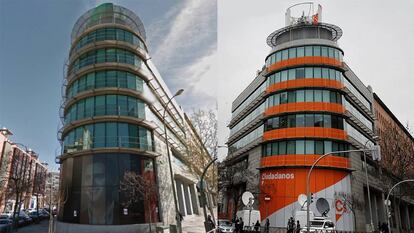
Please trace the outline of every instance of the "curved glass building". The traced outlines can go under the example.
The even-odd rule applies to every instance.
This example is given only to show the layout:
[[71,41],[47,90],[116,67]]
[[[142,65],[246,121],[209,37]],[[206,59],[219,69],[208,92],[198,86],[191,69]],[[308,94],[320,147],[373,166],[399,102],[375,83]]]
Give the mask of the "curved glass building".
[[285,227],[289,218],[302,208],[298,202],[298,195],[306,193],[306,179],[310,166],[323,154],[335,152],[321,160],[312,173],[310,190],[314,195],[315,203],[311,204],[311,210],[317,215],[323,214],[315,207],[316,200],[325,199],[331,208],[327,215],[334,221],[337,230],[355,230],[353,214],[344,207],[342,196],[348,196],[357,191],[364,195],[362,181],[351,181],[351,171],[361,170],[360,153],[335,153],[341,151],[374,145],[373,132],[374,117],[372,109],[372,91],[359,80],[343,60],[344,53],[336,42],[342,35],[342,30],[334,25],[317,21],[318,14],[314,18],[303,16],[288,22],[286,27],[277,30],[268,36],[267,43],[272,49],[265,59],[265,65],[248,87],[237,97],[232,106],[232,119],[230,123],[229,153],[225,161],[226,166],[238,166],[250,170],[251,176],[257,175],[257,179],[241,179],[232,186],[228,188],[221,215],[230,219],[239,204],[234,202],[232,192],[241,193],[246,190],[256,193],[256,208],[260,210],[262,219],[269,219],[272,227]]
[[[148,223],[176,224],[172,188],[176,189],[178,210],[183,215],[200,214],[199,208],[198,191],[195,185],[199,177],[190,171],[187,144],[190,141],[202,149],[201,141],[181,107],[174,100],[169,101],[172,95],[148,55],[145,30],[139,17],[126,8],[107,3],[91,9],[78,19],[72,31],[72,40],[64,85],[64,94],[61,115],[63,126],[59,133],[62,144],[62,154],[57,158],[61,166],[61,197],[58,217],[59,223],[58,228],[65,232],[94,231],[127,232],[148,231]],[[158,191],[148,199],[144,199],[130,203],[131,194],[121,190],[120,186],[126,172],[134,172],[150,182]],[[174,183],[172,185],[165,142],[164,123],[172,156]],[[208,152],[204,150],[199,156],[208,156]]]

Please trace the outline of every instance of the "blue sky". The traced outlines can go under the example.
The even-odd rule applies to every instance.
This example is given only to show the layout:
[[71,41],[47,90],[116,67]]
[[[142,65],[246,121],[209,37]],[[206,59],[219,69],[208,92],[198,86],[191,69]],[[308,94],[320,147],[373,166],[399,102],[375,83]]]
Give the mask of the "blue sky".
[[[61,99],[61,84],[64,77],[63,66],[67,57],[70,44],[70,35],[72,28],[78,17],[91,8],[108,1],[65,0],[58,1],[50,0],[28,1],[24,0],[0,0],[0,127],[8,127],[14,134],[11,139],[16,142],[23,143],[40,154],[40,159],[46,161],[55,168],[59,167],[54,163],[54,156],[60,152],[60,147],[56,135],[59,123],[58,113]],[[150,55],[172,92],[180,88],[185,88],[185,93],[176,100],[188,111],[198,108],[213,108],[216,104],[215,82],[213,81],[216,76],[215,60],[217,44],[217,8],[215,1],[167,0],[132,0],[130,1],[113,1],[113,3],[126,7],[136,13],[142,20],[146,29]]]

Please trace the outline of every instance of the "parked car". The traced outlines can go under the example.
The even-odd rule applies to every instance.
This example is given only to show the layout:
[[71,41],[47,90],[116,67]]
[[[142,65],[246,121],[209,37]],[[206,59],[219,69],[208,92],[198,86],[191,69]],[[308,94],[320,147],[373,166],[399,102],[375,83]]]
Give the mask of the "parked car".
[[233,225],[229,220],[225,219],[219,219],[218,221],[218,225],[219,233],[233,233],[235,230],[235,226],[233,226]]
[[33,219],[27,215],[24,211],[20,211],[18,216],[19,220],[19,227],[20,225],[20,220],[22,219],[24,221],[23,225],[27,225],[33,222]]
[[11,233],[12,231],[12,220],[10,219],[0,219],[0,233]]
[[49,218],[50,214],[47,210],[43,209],[39,209],[39,215],[40,215],[42,219],[46,219]]
[[28,214],[29,217],[32,218],[33,222],[35,223],[39,223],[41,219],[41,217],[37,211],[30,211]]

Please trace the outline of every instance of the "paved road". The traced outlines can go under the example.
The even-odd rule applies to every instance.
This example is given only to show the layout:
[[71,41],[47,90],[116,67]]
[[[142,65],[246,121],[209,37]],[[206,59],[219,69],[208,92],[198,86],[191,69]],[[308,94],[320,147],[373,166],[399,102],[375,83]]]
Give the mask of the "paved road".
[[13,231],[13,232],[22,233],[46,233],[48,232],[48,228],[49,222],[48,220],[43,220],[38,224],[31,224],[17,229],[17,231]]

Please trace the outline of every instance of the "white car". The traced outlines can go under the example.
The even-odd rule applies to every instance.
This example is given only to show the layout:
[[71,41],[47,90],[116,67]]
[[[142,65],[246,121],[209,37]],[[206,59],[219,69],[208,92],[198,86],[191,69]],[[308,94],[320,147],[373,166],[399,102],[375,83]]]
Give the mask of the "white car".
[[235,227],[233,225],[229,220],[223,219],[219,219],[218,222],[219,233],[233,233],[235,231]]
[[[314,220],[310,221],[310,232],[319,233],[336,233],[334,224],[331,220],[322,218],[315,218]],[[307,230],[306,226],[302,228],[300,232],[303,233],[307,232]]]

